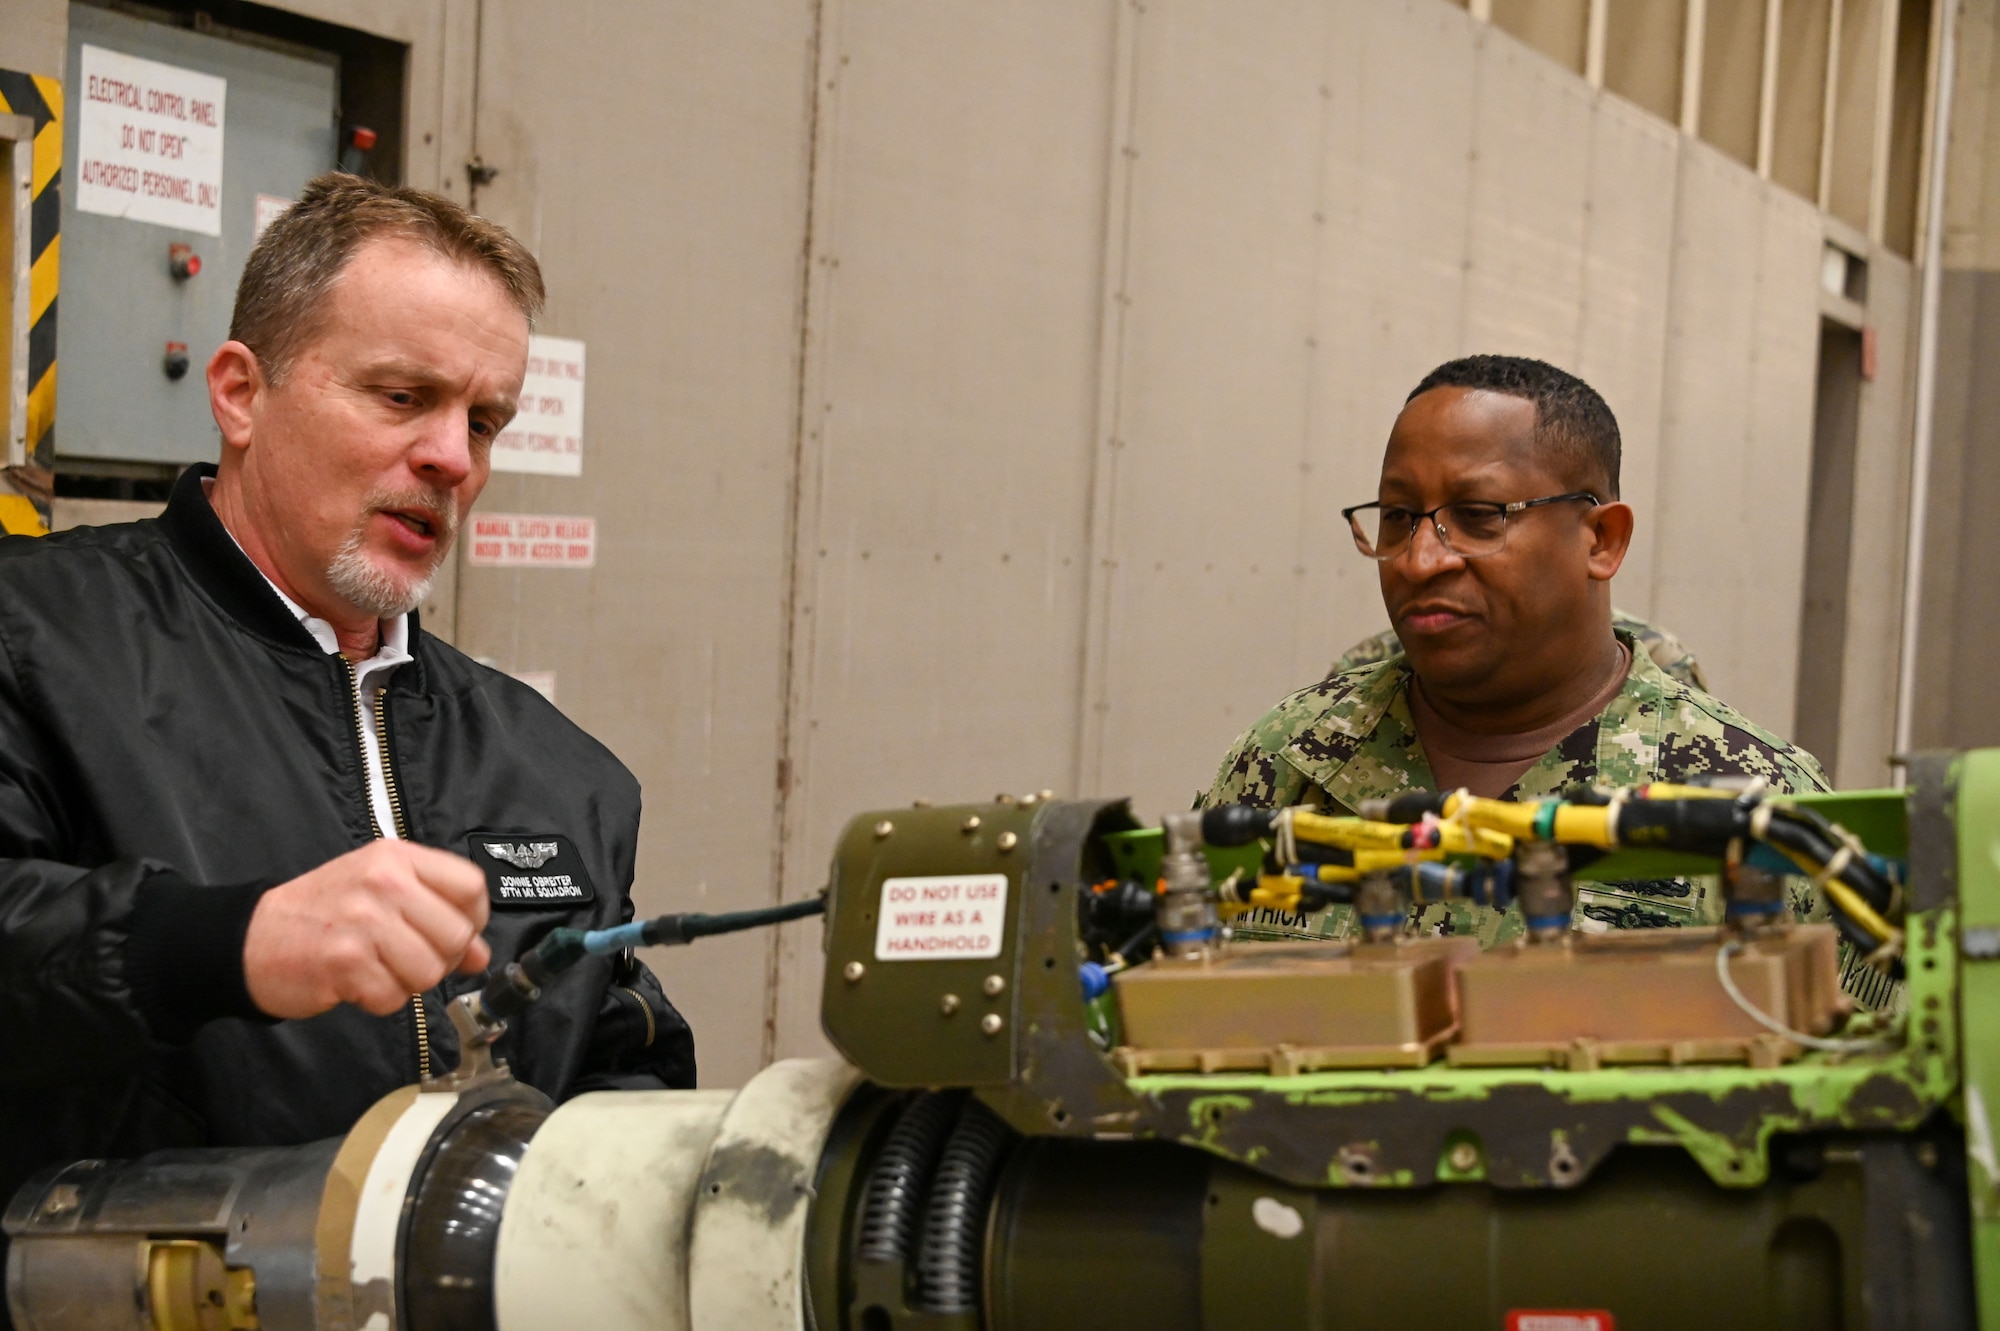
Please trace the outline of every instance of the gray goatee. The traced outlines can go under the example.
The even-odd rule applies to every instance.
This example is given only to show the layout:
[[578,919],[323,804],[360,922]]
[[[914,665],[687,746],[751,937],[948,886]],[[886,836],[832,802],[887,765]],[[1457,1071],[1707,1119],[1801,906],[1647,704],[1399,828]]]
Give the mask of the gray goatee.
[[[456,538],[458,511],[447,497],[429,489],[397,492],[381,491],[368,495],[361,518],[326,569],[328,581],[334,591],[356,608],[385,620],[417,608],[430,595],[438,570]],[[363,547],[367,525],[376,513],[388,510],[419,513],[430,522],[437,541],[427,568],[412,573],[386,567],[368,557]]]

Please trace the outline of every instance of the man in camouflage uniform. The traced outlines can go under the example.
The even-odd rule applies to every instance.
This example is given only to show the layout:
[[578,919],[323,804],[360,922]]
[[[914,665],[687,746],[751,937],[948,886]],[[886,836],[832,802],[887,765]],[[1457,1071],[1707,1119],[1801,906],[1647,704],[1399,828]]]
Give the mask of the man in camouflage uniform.
[[[1422,732],[1438,744],[1438,763],[1479,794],[1517,800],[1559,795],[1591,787],[1728,776],[1764,777],[1779,792],[1827,789],[1818,761],[1691,684],[1668,673],[1630,629],[1614,629],[1608,587],[1630,541],[1632,510],[1616,501],[1619,442],[1615,418],[1589,385],[1541,362],[1483,355],[1442,365],[1413,391],[1390,436],[1378,504],[1350,510],[1358,548],[1377,561],[1397,649],[1373,664],[1342,671],[1285,699],[1251,727],[1227,754],[1203,804],[1312,805],[1347,814],[1364,799],[1441,786]],[[1585,930],[1714,922],[1722,906],[1713,883],[1675,879],[1580,886],[1575,925]],[[1412,925],[1425,931],[1474,933],[1487,944],[1519,933],[1519,916],[1455,901],[1419,911]],[[1354,927],[1351,909],[1338,906],[1314,918],[1257,910],[1236,922],[1244,937],[1346,936]],[[1540,755],[1468,760],[1444,745],[1525,738]],[[1821,913],[1801,883],[1793,900],[1802,913]]]
[[[1614,607],[1612,611],[1612,627],[1615,632],[1628,635],[1669,676],[1700,691],[1707,691],[1707,686],[1695,654],[1672,632]],[[1403,648],[1393,629],[1388,629],[1354,644],[1335,661],[1328,671],[1329,676],[1376,664],[1402,652]]]

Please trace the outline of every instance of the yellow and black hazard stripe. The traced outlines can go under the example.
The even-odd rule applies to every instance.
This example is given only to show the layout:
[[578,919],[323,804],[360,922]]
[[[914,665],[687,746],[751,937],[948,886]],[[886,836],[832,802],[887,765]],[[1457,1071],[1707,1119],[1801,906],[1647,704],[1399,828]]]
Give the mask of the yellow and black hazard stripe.
[[[62,124],[63,96],[60,82],[53,78],[0,69],[0,114],[27,116],[35,129],[32,147],[29,310],[30,323],[27,354],[27,449],[32,459],[52,428],[55,408],[57,299],[61,202]],[[23,496],[0,495],[0,526],[9,532],[42,531],[41,516]]]

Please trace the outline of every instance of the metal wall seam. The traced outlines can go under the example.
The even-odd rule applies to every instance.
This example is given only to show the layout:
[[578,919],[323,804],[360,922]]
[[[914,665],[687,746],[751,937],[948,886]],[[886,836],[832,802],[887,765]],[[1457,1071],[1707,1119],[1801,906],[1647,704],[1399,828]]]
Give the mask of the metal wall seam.
[[1922,202],[1924,229],[1921,260],[1914,417],[1910,477],[1910,490],[1895,707],[1894,754],[1906,755],[1911,747],[1915,705],[1916,673],[1930,465],[1935,425],[1938,335],[1946,179],[1948,175],[1951,110],[1955,77],[1958,0],[1944,0],[1933,93],[1932,136],[1927,148],[1929,173]]
[[1137,156],[1132,137],[1138,113],[1141,24],[1145,10],[1139,0],[1117,0],[1110,128],[1106,143],[1107,196],[1102,250],[1097,414],[1088,495],[1087,559],[1076,747],[1071,789],[1080,795],[1102,789],[1109,688],[1111,606],[1116,573],[1116,533],[1118,464],[1123,447],[1123,390],[1129,298],[1131,226]]
[[[838,108],[841,0],[816,0],[812,41],[813,84],[808,98],[806,215],[800,256],[801,272],[792,464],[789,470],[785,540],[786,592],[781,611],[777,751],[772,813],[771,894],[774,904],[785,900],[789,845],[803,831],[804,803],[793,799],[810,767],[810,736],[799,724],[806,708],[815,640],[810,622],[819,563],[801,558],[817,538],[822,516],[828,340],[824,326],[815,337],[814,322],[829,317],[835,270],[820,252],[823,224],[831,213],[837,174],[832,162]],[[767,930],[765,991],[760,1063],[770,1064],[778,1055],[780,991],[783,976],[783,930]]]

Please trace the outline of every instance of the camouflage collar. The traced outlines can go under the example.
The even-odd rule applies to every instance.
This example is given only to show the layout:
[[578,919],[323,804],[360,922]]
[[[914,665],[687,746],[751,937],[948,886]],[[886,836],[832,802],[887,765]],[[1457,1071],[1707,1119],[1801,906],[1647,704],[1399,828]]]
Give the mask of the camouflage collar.
[[[1363,799],[1433,786],[1434,777],[1418,740],[1407,697],[1412,672],[1405,655],[1398,652],[1371,668],[1348,675],[1349,686],[1327,699],[1322,711],[1280,754],[1332,803],[1351,810]],[[1616,630],[1617,636],[1631,650],[1631,665],[1623,689],[1594,721],[1579,728],[1535,763],[1519,780],[1510,795],[1529,797],[1555,793],[1603,773],[1650,772],[1656,764],[1668,710],[1657,705],[1671,693],[1684,691],[1627,632]]]

